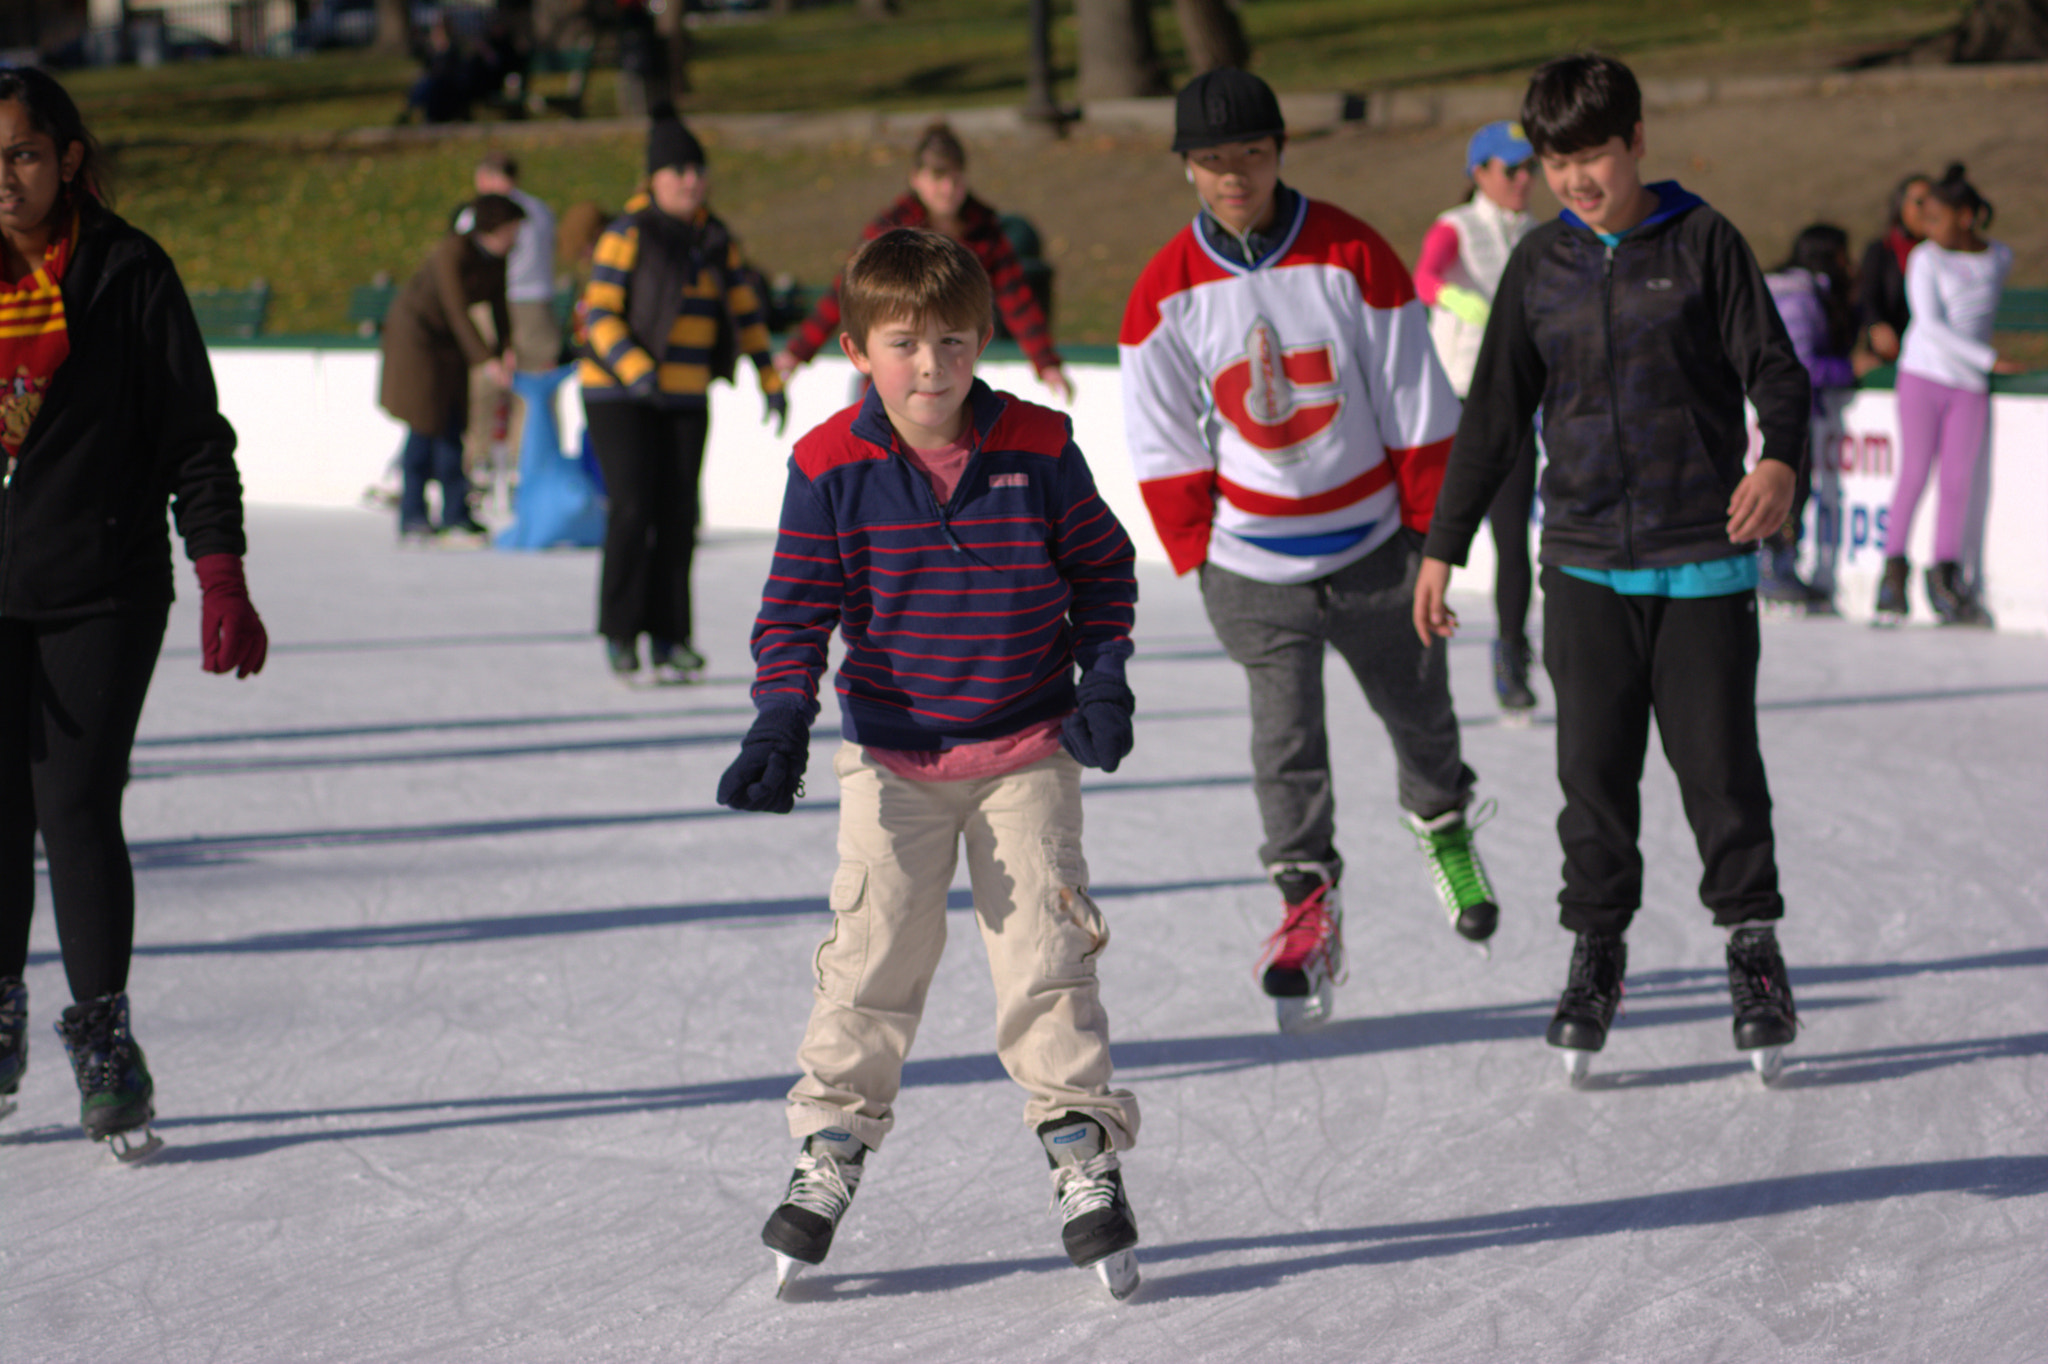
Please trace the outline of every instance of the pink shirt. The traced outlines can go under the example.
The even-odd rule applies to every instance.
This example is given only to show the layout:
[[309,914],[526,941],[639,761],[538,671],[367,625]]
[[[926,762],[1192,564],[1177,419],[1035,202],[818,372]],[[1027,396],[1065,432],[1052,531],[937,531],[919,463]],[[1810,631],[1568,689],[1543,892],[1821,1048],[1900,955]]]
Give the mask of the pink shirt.
[[[901,751],[868,746],[865,753],[890,773],[911,780],[930,782],[984,780],[1014,772],[1053,755],[1058,749],[1063,717],[1045,720],[1008,735],[934,751]],[[957,441],[936,449],[917,450],[898,443],[907,460],[930,480],[940,505],[950,500],[974,451],[974,433],[970,426]]]

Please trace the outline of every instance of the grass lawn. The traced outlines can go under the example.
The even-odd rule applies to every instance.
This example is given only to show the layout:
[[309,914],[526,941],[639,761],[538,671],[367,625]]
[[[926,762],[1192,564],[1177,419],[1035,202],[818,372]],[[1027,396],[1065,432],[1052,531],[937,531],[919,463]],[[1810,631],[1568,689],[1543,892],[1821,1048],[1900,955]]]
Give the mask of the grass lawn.
[[[260,276],[273,286],[271,332],[343,332],[349,290],[383,270],[402,278],[414,270],[468,189],[469,171],[483,143],[466,136],[344,148],[329,134],[390,123],[414,68],[407,61],[336,52],[298,61],[230,60],[157,69],[71,72],[64,79],[115,156],[117,208],[164,243],[192,287],[240,286]],[[1836,0],[1674,0],[1659,6],[1603,0],[1548,5],[1517,0],[1248,0],[1241,12],[1256,49],[1254,68],[1282,89],[1355,89],[1461,80],[1499,84],[1509,114],[1520,75],[1543,57],[1593,43],[1628,57],[1645,75],[1819,68],[1938,29],[1959,11],[1955,0],[1908,0],[1875,6]],[[847,3],[778,19],[699,28],[690,111],[955,108],[1023,102],[1026,0],[906,0],[895,23],[863,23]],[[1185,188],[1149,141],[1083,133],[1063,143],[977,148],[974,183],[994,203],[1035,217],[1059,273],[1056,326],[1062,342],[1111,342],[1130,281],[1148,251],[1186,217]],[[728,144],[709,132],[716,204],[764,269],[822,283],[871,217],[902,185],[901,147]],[[641,137],[548,120],[506,127],[530,189],[559,208],[581,198],[616,208],[640,176]],[[1370,184],[1340,155],[1328,163],[1352,183],[1309,185],[1373,219],[1406,254],[1428,218],[1458,191],[1456,172]],[[1071,95],[1075,41],[1071,6],[1061,6],[1054,43],[1061,95]],[[1155,28],[1177,73],[1184,70],[1170,6],[1155,5]],[[1861,236],[1880,188],[1833,212]],[[611,72],[593,76],[592,112],[612,109]]]

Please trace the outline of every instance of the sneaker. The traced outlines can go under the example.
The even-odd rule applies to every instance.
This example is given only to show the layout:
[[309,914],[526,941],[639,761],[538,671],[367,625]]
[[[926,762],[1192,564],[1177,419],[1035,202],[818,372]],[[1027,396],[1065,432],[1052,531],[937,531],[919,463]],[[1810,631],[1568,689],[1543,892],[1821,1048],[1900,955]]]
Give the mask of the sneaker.
[[1326,1021],[1334,1003],[1334,985],[1342,979],[1344,958],[1341,909],[1331,868],[1319,863],[1278,863],[1268,871],[1283,896],[1283,924],[1267,940],[1260,961],[1263,992],[1275,999],[1280,1027],[1287,1032]]
[[1726,951],[1730,994],[1734,1018],[1734,1044],[1739,1051],[1752,1052],[1782,1047],[1793,1042],[1797,1028],[1796,1011],[1788,975],[1772,926],[1737,927],[1730,934]]
[[650,665],[658,682],[674,685],[693,683],[701,677],[707,666],[706,659],[686,643],[677,643],[656,637],[650,637]]
[[606,638],[607,657],[610,669],[614,676],[621,680],[629,680],[641,669],[636,638]]
[[767,1220],[762,1233],[762,1242],[777,1254],[779,1283],[790,1277],[784,1259],[803,1265],[821,1264],[828,1253],[837,1226],[858,1189],[868,1148],[844,1129],[826,1129],[810,1135],[800,1151],[783,1200]]
[[1036,1131],[1046,1150],[1052,1171],[1053,1205],[1062,1222],[1062,1242],[1074,1266],[1088,1267],[1135,1246],[1140,1238],[1121,1177],[1120,1162],[1102,1125],[1094,1119],[1068,1114],[1041,1124]]
[[1875,602],[1873,624],[1880,627],[1892,627],[1903,623],[1909,614],[1909,606],[1906,593],[1909,573],[1908,561],[1903,557],[1895,556],[1886,558]]
[[153,1082],[142,1051],[130,1032],[127,994],[115,992],[66,1007],[56,1027],[72,1063],[81,1099],[81,1123],[89,1138],[104,1140],[145,1127],[153,1120]]
[[0,980],[0,1097],[14,1095],[25,1072],[28,1056],[28,991],[24,981],[17,979]]
[[1498,926],[1498,905],[1474,842],[1475,830],[1489,818],[1494,807],[1490,800],[1468,817],[1464,810],[1452,810],[1427,821],[1412,813],[1404,817],[1404,825],[1413,833],[1428,865],[1431,882],[1443,911],[1458,935],[1484,948]]
[[1525,716],[1537,706],[1536,698],[1529,684],[1531,649],[1526,639],[1512,640],[1502,638],[1494,641],[1492,654],[1496,694],[1501,708],[1511,717]]
[[1623,997],[1627,952],[1623,936],[1579,933],[1573,950],[1567,984],[1545,1036],[1550,1047],[1588,1053],[1600,1051]]

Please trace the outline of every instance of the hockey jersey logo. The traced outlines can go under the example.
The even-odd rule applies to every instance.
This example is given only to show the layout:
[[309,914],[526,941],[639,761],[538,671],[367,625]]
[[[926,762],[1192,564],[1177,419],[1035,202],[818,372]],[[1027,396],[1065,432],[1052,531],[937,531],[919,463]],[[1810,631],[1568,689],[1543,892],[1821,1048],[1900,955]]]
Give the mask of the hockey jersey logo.
[[1247,444],[1278,466],[1300,463],[1308,454],[1302,447],[1335,424],[1344,406],[1329,342],[1287,350],[1269,320],[1258,316],[1246,338],[1244,353],[1214,376],[1211,387],[1217,411]]

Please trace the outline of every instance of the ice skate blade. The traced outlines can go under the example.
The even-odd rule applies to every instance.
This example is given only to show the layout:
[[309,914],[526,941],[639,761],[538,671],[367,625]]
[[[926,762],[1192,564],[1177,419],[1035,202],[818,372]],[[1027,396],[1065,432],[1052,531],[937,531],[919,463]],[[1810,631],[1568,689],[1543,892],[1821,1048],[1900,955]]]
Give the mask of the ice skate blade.
[[139,1165],[151,1159],[163,1149],[164,1142],[149,1128],[145,1127],[130,1132],[113,1134],[100,1140],[106,1145],[118,1165],[125,1166]]
[[783,1297],[787,1289],[810,1266],[779,1251],[774,1251],[776,1276],[775,1296],[779,1299]]
[[1124,1250],[1111,1255],[1093,1265],[1094,1271],[1114,1299],[1120,1302],[1129,1298],[1140,1285],[1141,1277],[1138,1263],[1134,1250]]
[[1747,1053],[1753,1067],[1763,1084],[1769,1085],[1775,1082],[1782,1074],[1784,1069],[1783,1047],[1767,1047],[1754,1050]]
[[1327,982],[1314,993],[1307,996],[1274,998],[1277,1027],[1281,1032],[1291,1034],[1312,1031],[1328,1021],[1334,1009],[1334,988]]
[[1590,1075],[1590,1064],[1593,1053],[1580,1050],[1560,1049],[1560,1056],[1569,1084],[1575,1088],[1583,1087]]
[[1500,712],[1499,724],[1503,729],[1525,730],[1533,727],[1535,712],[1533,708],[1510,709],[1503,708]]
[[4,1119],[17,1111],[18,1105],[12,1097],[0,1097],[0,1119]]

